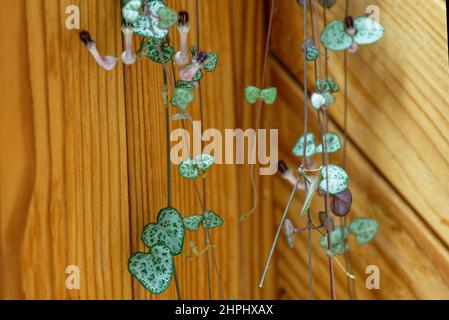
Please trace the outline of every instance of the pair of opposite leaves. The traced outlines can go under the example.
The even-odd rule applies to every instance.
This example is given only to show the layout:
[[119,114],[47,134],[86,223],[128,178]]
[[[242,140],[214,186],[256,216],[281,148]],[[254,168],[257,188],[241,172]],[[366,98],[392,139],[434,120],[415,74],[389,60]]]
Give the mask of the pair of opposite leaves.
[[130,257],[128,263],[129,272],[148,290],[154,294],[159,294],[167,289],[171,281],[174,271],[174,261],[173,256],[179,255],[182,251],[184,245],[185,229],[192,231],[197,231],[201,222],[203,227],[209,229],[220,227],[223,223],[223,219],[211,211],[205,211],[203,215],[194,215],[183,219],[179,212],[173,208],[165,208],[160,211],[158,215],[157,223],[151,223],[145,226],[141,239],[145,246],[152,249],[150,253],[136,252]]
[[322,44],[328,49],[334,51],[342,51],[350,49],[354,45],[367,45],[372,44],[380,40],[384,34],[384,27],[374,19],[366,16],[362,16],[355,19],[353,23],[354,25],[355,33],[352,35],[348,33],[345,23],[339,20],[335,20],[326,26],[320,37]]
[[214,165],[216,161],[214,157],[208,154],[200,154],[191,159],[187,159],[183,161],[179,167],[179,173],[185,178],[191,180],[195,179],[207,170],[213,165]]
[[331,250],[328,249],[328,240],[327,235],[322,237],[320,241],[320,245],[325,249],[327,249],[327,256],[331,257],[345,253],[349,248],[349,244],[347,240],[350,234],[353,234],[357,243],[363,245],[368,243],[374,238],[377,233],[379,229],[379,224],[376,220],[365,218],[357,218],[352,221],[348,227],[336,227],[331,233]]
[[311,94],[311,104],[313,108],[317,110],[324,106],[329,106],[335,102],[335,98],[334,98],[333,94],[339,91],[340,89],[338,85],[335,81],[330,78],[324,80],[318,79],[315,86],[317,91]]
[[[341,168],[335,165],[329,164],[331,165],[326,166],[321,169],[321,175],[323,179],[319,184],[320,189],[327,194],[327,187],[329,187],[329,193],[333,195],[343,192],[347,189],[349,178],[347,173]],[[292,152],[296,156],[303,157],[305,148],[305,153],[306,157],[310,157],[315,154],[323,152],[323,145],[321,144],[317,146],[316,143],[315,136],[311,133],[307,133],[305,137],[301,136],[297,142]],[[333,153],[338,151],[341,147],[340,139],[336,133],[327,133],[325,137],[326,143],[326,153]],[[314,192],[313,188],[309,188],[310,192]],[[309,195],[313,197],[313,194]]]
[[122,0],[122,15],[124,20],[128,23],[133,25],[134,33],[144,37],[162,39],[167,36],[170,28],[178,22],[179,17],[177,13],[166,5],[162,0],[155,0],[149,1],[146,8],[151,14],[141,14],[141,10],[143,5],[143,0]]

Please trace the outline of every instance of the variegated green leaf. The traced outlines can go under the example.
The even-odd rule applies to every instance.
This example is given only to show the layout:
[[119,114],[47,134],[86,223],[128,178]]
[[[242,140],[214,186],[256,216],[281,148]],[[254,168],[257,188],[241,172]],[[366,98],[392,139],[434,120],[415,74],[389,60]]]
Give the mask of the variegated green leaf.
[[305,146],[306,152],[306,157],[310,157],[314,155],[316,152],[316,144],[315,137],[313,133],[309,133],[306,135],[306,139],[304,139],[304,135],[301,136],[298,140],[293,150],[292,149],[292,154],[298,157],[303,157],[304,155],[304,140],[306,140],[306,148]]
[[[346,228],[337,227],[336,229],[331,232],[331,248],[327,251],[327,255],[332,257],[333,256],[342,254],[349,249],[349,245],[346,240],[349,235],[349,230]],[[321,248],[328,249],[328,241],[327,234],[321,238],[320,242]]]
[[366,16],[362,16],[354,20],[354,26],[357,31],[354,37],[355,42],[360,45],[367,45],[372,44],[378,41],[383,37],[384,33],[384,27],[374,19]]
[[181,253],[184,245],[184,227],[182,218],[179,212],[174,208],[168,208],[161,209],[158,215],[157,223],[149,223],[144,229],[141,238],[142,241],[147,247],[151,248],[157,245],[162,245],[167,247],[172,255],[177,255]]
[[194,99],[194,93],[192,89],[178,88],[176,88],[173,93],[173,96],[171,100],[172,105],[182,110],[186,109],[189,103],[191,103]]
[[310,47],[306,49],[306,60],[309,61],[314,61],[318,58],[320,53],[318,49],[315,47]]
[[[157,63],[162,63],[160,56],[161,53],[165,64],[170,61],[171,61],[174,55],[174,48],[170,46],[163,43],[163,41],[155,38],[150,38],[142,44],[142,49],[147,57],[153,61]],[[158,51],[160,46],[160,52]]]
[[158,245],[151,248],[151,253],[146,253],[138,252],[133,254],[129,259],[128,264],[128,269],[131,275],[135,277],[145,288],[147,290],[154,294],[159,294],[165,291],[169,287],[174,271],[174,261],[169,249],[164,246]]
[[341,21],[335,20],[326,26],[321,35],[321,41],[324,46],[328,49],[334,51],[343,51],[347,49],[352,45],[353,41],[352,37],[346,33],[345,28],[345,24]]
[[192,82],[180,80],[179,79],[176,83],[176,88],[179,88],[190,89],[188,90],[193,89],[195,88],[195,84]]
[[196,164],[194,160],[190,159],[185,159],[187,160],[183,161],[179,167],[179,171],[181,175],[185,178],[192,180],[196,179],[199,175],[199,171]]
[[[327,133],[326,136],[326,152],[329,153],[333,153],[338,151],[341,147],[340,139],[338,135],[335,133]],[[321,144],[317,146],[316,152],[318,153],[322,153],[323,151],[323,145]]]
[[349,231],[355,235],[356,241],[360,244],[365,244],[371,241],[375,236],[379,229],[379,224],[376,220],[365,218],[358,218],[351,221],[349,227]]
[[127,1],[122,1],[123,4],[122,9],[122,15],[124,20],[128,23],[132,24],[136,22],[139,18],[140,14],[140,8],[141,10],[143,4],[141,0],[125,0]]
[[267,105],[269,105],[273,104],[276,100],[277,96],[277,88],[272,87],[270,88],[264,89],[260,92],[260,96],[259,98],[264,101]]
[[179,113],[175,114],[170,118],[174,121],[179,121],[189,119],[189,117],[184,113]]
[[218,60],[218,56],[216,53],[210,52],[209,52],[206,60],[203,64],[204,69],[208,72],[212,72],[216,70]]
[[158,28],[163,29],[168,29],[170,28],[178,22],[179,16],[177,12],[168,7],[161,7],[158,11],[159,20],[158,24]]
[[[159,19],[151,15],[146,15],[142,14],[137,20],[134,24],[134,33],[143,37],[150,38],[154,38],[161,39],[165,38],[168,34],[168,30],[159,28]],[[166,7],[166,4],[161,1],[157,0],[153,0],[148,2],[147,6],[148,10],[156,14],[161,8]]]
[[203,227],[209,229],[220,227],[224,222],[222,218],[212,211],[205,211],[204,213],[204,217],[202,223]]
[[328,78],[324,80],[318,79],[316,82],[316,89],[319,91],[323,91],[333,93],[340,91],[340,88],[336,82],[332,79],[330,78]]
[[258,88],[254,86],[247,86],[245,89],[245,95],[247,100],[250,104],[254,104],[257,100],[259,97],[261,90]]
[[197,231],[199,228],[199,226],[203,219],[203,216],[201,215],[194,215],[183,218],[183,221],[185,228],[190,231]]
[[216,160],[214,157],[208,154],[200,154],[194,157],[194,161],[196,164],[198,169],[202,171],[205,171],[213,165],[215,164]]
[[[329,165],[321,168],[321,174],[323,178],[320,184],[320,188],[322,191],[334,195],[343,191],[347,189],[349,180],[347,173],[341,168],[335,165]],[[327,192],[327,186],[329,187],[329,191]]]
[[326,106],[330,106],[331,104],[335,103],[335,99],[333,95],[329,92],[323,92],[322,95],[324,97],[325,103]]

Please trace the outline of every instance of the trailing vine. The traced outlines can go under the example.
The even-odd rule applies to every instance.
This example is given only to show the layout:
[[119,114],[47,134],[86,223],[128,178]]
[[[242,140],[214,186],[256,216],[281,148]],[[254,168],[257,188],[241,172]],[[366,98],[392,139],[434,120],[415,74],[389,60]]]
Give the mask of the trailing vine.
[[[304,231],[308,231],[309,298],[313,300],[312,287],[311,230],[321,233],[320,246],[324,249],[329,262],[330,294],[331,299],[336,299],[333,264],[334,260],[350,279],[356,278],[347,270],[351,263],[347,261],[345,267],[340,263],[337,257],[348,253],[349,248],[348,237],[353,234],[357,243],[366,244],[373,239],[379,228],[378,222],[368,218],[355,218],[347,225],[346,218],[352,205],[352,195],[349,189],[349,176],[344,168],[330,162],[330,155],[341,150],[342,146],[341,139],[337,133],[328,131],[329,109],[336,101],[336,95],[340,90],[339,85],[329,77],[328,51],[345,51],[345,133],[343,167],[346,167],[347,123],[347,53],[356,53],[360,46],[375,43],[383,37],[384,29],[378,22],[368,16],[364,16],[354,19],[348,15],[349,1],[346,0],[345,21],[334,20],[327,25],[325,12],[335,4],[337,0],[299,0],[298,2],[303,8],[304,36],[302,49],[304,53],[304,131],[292,151],[292,155],[302,158],[297,178],[282,160],[279,164],[279,170],[283,177],[293,184],[293,189],[276,234],[260,284],[262,288],[282,227],[288,244],[292,249],[296,234]],[[306,227],[298,228],[286,217],[297,189],[303,189],[306,196],[299,216],[307,216]],[[317,114],[320,144],[314,134],[308,130],[308,106],[309,102],[307,65],[314,62],[315,89],[310,96],[310,106]],[[317,217],[320,223],[316,225],[311,217],[310,206],[317,194],[324,199],[324,211],[319,211]],[[319,38],[317,35],[318,23],[318,1],[323,7],[323,15],[326,25]],[[312,37],[308,38],[307,9],[310,13]],[[322,164],[318,169],[313,158],[316,154],[322,157]],[[335,219],[329,212],[340,218],[340,226],[336,226]],[[320,42],[325,47],[325,52],[321,53]],[[323,57],[325,72],[323,77]]]
[[[205,237],[205,249],[200,253],[195,243],[189,241],[189,247],[196,257],[205,253],[208,273],[209,298],[212,298],[211,270],[209,258],[209,250],[211,251],[215,270],[220,284],[220,290],[224,296],[223,284],[214,251],[214,246],[209,230],[220,227],[225,221],[215,212],[206,209],[206,173],[215,163],[215,159],[212,155],[200,153],[183,160],[178,169],[179,175],[193,182],[198,199],[203,213],[183,217],[179,210],[172,206],[171,187],[170,132],[170,121],[181,121],[185,130],[185,121],[194,122],[187,108],[195,99],[195,91],[199,91],[201,119],[203,121],[203,109],[201,91],[201,81],[205,72],[210,73],[216,70],[219,56],[213,52],[200,51],[199,44],[199,1],[196,0],[197,44],[188,48],[188,34],[190,30],[189,15],[186,11],[177,12],[172,9],[162,0],[122,0],[122,14],[125,49],[120,58],[125,65],[132,65],[139,59],[146,58],[155,63],[162,65],[163,76],[162,99],[166,113],[167,175],[167,207],[160,210],[156,221],[146,225],[142,231],[141,240],[149,252],[136,252],[129,257],[128,266],[130,274],[138,280],[144,288],[154,294],[160,294],[168,288],[172,280],[175,279],[177,296],[181,300],[181,292],[175,266],[175,257],[183,253],[188,259],[192,259],[185,247],[186,232],[193,232],[203,229]],[[119,59],[113,56],[101,57],[88,31],[81,31],[80,37],[86,47],[100,66],[109,71],[114,69]],[[181,49],[176,52],[170,37],[170,31],[176,24],[181,40]],[[134,34],[143,38],[139,52],[133,52],[132,40]],[[201,197],[196,183],[197,178],[201,179],[203,186],[203,197]],[[170,117],[170,104],[179,112]]]

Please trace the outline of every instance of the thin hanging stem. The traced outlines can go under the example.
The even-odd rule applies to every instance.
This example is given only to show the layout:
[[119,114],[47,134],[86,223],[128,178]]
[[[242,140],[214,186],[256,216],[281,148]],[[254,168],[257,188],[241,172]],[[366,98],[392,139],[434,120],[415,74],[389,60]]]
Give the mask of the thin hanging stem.
[[[326,176],[328,176],[329,155],[327,152],[327,142],[326,138],[328,129],[328,115],[326,109],[322,109],[323,117],[323,121],[321,121],[320,110],[317,111],[320,130],[320,134],[322,138],[323,149],[322,153],[323,163],[323,167],[326,168]],[[335,290],[335,285],[333,265],[332,257],[329,257],[329,268],[330,290],[331,299],[334,300],[336,299]],[[318,0],[313,1],[314,9],[314,19],[315,23],[313,27],[315,28],[314,33],[316,38],[317,29],[319,31],[318,12]],[[324,198],[325,210],[326,216],[329,216],[329,196],[328,192],[329,188],[329,181],[330,180],[326,179],[326,191],[328,191],[324,194]],[[321,56],[318,59],[319,79],[323,80]],[[331,231],[328,227],[327,232],[328,248],[330,249],[332,246]],[[320,47],[319,40],[315,39],[316,45],[319,50]],[[325,58],[327,60],[327,53]]]
[[[307,87],[308,79],[308,62],[305,53],[303,66],[304,72],[304,85],[303,83],[304,91],[304,128],[303,155],[301,164],[301,168],[305,168],[307,149],[308,118],[308,85]],[[307,216],[308,250],[308,271],[309,293],[309,300],[313,300],[313,282],[312,255],[311,222],[312,222],[309,210],[308,209]],[[303,19],[303,29],[304,34],[303,36],[304,44],[307,40],[307,1],[304,2]],[[307,179],[304,178],[305,193],[308,194],[308,186]],[[316,69],[316,63],[315,66]]]
[[[166,139],[167,147],[166,151],[167,163],[167,199],[168,207],[171,207],[171,173],[170,150],[170,115],[168,101],[168,90],[166,69],[163,69],[163,77],[164,81],[163,86],[163,102],[165,107],[166,115]],[[177,296],[178,300],[181,300],[181,293],[179,281],[176,269],[176,265],[174,262],[174,276]]]
[[177,294],[177,298],[178,300],[182,300],[181,295],[181,293],[179,281],[177,273],[176,266],[177,265],[173,264],[174,270],[174,275],[176,290]]
[[[266,38],[264,57],[263,64],[262,77],[260,85],[260,89],[264,89],[266,83],[266,79],[268,67],[268,61],[272,30],[273,19],[274,15],[274,11],[276,0],[272,0],[270,12],[269,17],[269,21]],[[240,220],[243,221],[247,219],[256,211],[258,203],[258,197],[257,186],[255,178],[255,172],[256,164],[250,164],[249,173],[252,192],[253,198],[253,203],[252,207],[250,211],[242,215]],[[256,106],[256,132],[259,130],[262,116],[262,108],[264,104],[262,100],[259,99]],[[256,146],[255,142],[251,147],[251,152],[249,160],[253,160],[255,158]]]
[[[347,156],[348,134],[348,72],[348,54],[346,50],[344,53],[344,126],[343,159],[343,168],[346,169],[347,165]],[[356,289],[354,279],[348,277],[348,283],[349,299],[352,300],[357,299],[356,293]],[[352,273],[352,265],[351,256],[349,250],[345,252],[345,266],[349,273]],[[347,224],[347,220],[346,217],[340,217],[340,224],[342,228],[345,228]],[[349,14],[349,0],[345,0],[345,19]]]
[[[211,245],[211,254],[215,270],[220,287],[221,298],[224,299],[224,287],[214,249],[211,235],[208,229],[204,227],[205,243],[206,246]],[[196,14],[196,26],[197,52],[200,52],[201,37],[200,20],[200,1],[196,0],[196,4],[195,8]],[[200,109],[201,133],[201,137],[203,136],[204,128],[204,110],[203,106],[202,85],[201,80],[198,81],[199,91],[199,105]],[[202,201],[203,219],[205,218],[206,206],[206,180],[203,176],[202,181],[202,188],[203,196]],[[209,260],[210,258],[208,252],[206,252],[206,258],[208,262],[208,266],[210,264]],[[201,149],[204,150],[204,143],[202,138],[201,141]],[[198,189],[195,182],[195,187],[199,196]]]
[[270,251],[268,259],[266,263],[265,267],[261,280],[258,287],[262,288],[269,268],[270,266],[273,255],[278,242],[281,231],[286,218],[293,199],[297,189],[300,182],[300,177],[299,175],[292,191],[286,207],[279,225]]

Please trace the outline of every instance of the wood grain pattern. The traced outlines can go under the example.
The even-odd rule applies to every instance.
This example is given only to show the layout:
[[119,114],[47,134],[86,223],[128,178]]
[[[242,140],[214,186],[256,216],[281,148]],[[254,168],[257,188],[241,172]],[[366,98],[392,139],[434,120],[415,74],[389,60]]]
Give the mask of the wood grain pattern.
[[[378,292],[367,292],[360,280],[356,283],[360,298],[394,298],[399,299],[448,298],[447,283],[449,274],[447,218],[447,162],[444,157],[447,142],[441,134],[447,124],[447,99],[446,94],[449,83],[446,70],[447,66],[447,41],[444,2],[435,0],[426,2],[368,1],[350,1],[350,14],[357,16],[362,15],[369,3],[380,7],[381,23],[386,27],[386,36],[378,44],[365,47],[349,57],[349,169],[355,202],[353,211],[355,215],[367,215],[377,218],[381,224],[381,231],[374,245],[363,248],[355,248],[353,253],[357,258],[356,275],[363,280],[364,266],[373,262],[381,267],[383,288]],[[287,36],[274,38],[273,53],[279,63],[273,71],[273,84],[283,89],[281,97],[287,101],[286,106],[301,105],[303,80],[300,46],[303,37],[302,10],[293,0],[280,2],[274,30]],[[283,271],[281,289],[287,297],[306,296],[306,266],[302,274]],[[274,125],[296,129],[301,121],[301,110],[297,108],[289,112],[282,108],[273,116]],[[343,69],[342,54],[329,53],[330,76],[343,85]],[[343,126],[343,94],[337,94],[337,104],[331,107],[332,126],[339,131]],[[298,249],[300,256],[282,252],[283,266],[294,262],[305,264],[305,246]],[[318,298],[327,298],[327,279],[323,270],[315,293]],[[299,129],[295,138],[284,134],[282,149],[287,159],[296,138],[302,134]],[[328,19],[343,18],[343,1],[328,12]],[[277,202],[282,206],[289,193],[287,187]],[[338,277],[338,291],[340,296],[344,296],[342,277]],[[313,88],[313,70],[310,64],[309,93]],[[294,278],[298,286],[291,286]],[[296,206],[291,212],[299,210]]]
[[[348,172],[350,176],[350,186],[354,200],[351,212],[352,217],[370,217],[380,221],[381,228],[373,244],[361,246],[350,240],[358,299],[447,299],[449,295],[449,287],[447,283],[449,254],[442,244],[434,238],[431,230],[418,219],[406,201],[396,193],[392,187],[377,171],[373,165],[350,140],[348,152]],[[297,124],[303,123],[301,106],[304,98],[302,90],[298,84],[283,68],[280,64],[272,63],[272,84],[280,88],[278,104],[278,109],[269,111],[268,115],[274,128],[283,125],[281,131],[280,158],[284,159],[292,168],[299,161],[291,156],[291,150],[302,130]],[[278,255],[279,271],[281,280],[280,289],[284,298],[308,298],[307,285],[307,239],[305,233],[296,240],[295,250],[290,250],[283,240]],[[328,271],[323,249],[318,245],[319,235],[315,233],[313,242],[314,288],[315,298],[328,299]],[[276,193],[275,210],[279,218],[284,209],[292,188],[286,181],[279,178],[274,180]],[[381,273],[381,290],[369,290],[365,288],[365,267],[372,264],[379,266]],[[301,200],[293,203],[289,215],[298,227],[305,224],[304,220],[297,217],[301,209],[303,195],[297,195]],[[346,278],[337,266],[337,297],[346,300]],[[317,119],[314,113],[310,120],[311,131],[318,135]],[[316,213],[323,209],[322,201],[314,200],[312,212]],[[429,246],[438,252],[439,258],[434,261],[429,254]],[[333,121],[330,126],[330,130],[342,134]],[[331,160],[336,163],[342,163],[341,155],[337,155]],[[321,161],[318,155],[314,161]],[[297,131],[297,135],[292,134],[292,130]],[[270,276],[276,277],[277,273]]]
[[[80,43],[77,31],[65,29],[66,7],[75,3],[81,10],[81,27],[90,31],[102,53],[118,56],[122,50],[119,1],[95,0],[18,0],[5,3],[0,15],[0,26],[9,30],[0,41],[0,67],[0,88],[3,99],[0,109],[0,299],[176,299],[174,284],[160,296],[149,295],[127,272],[127,259],[132,252],[145,249],[140,240],[141,228],[156,219],[159,210],[167,205],[165,110],[161,101],[162,67],[145,60],[130,67],[119,66],[112,72],[101,71]],[[448,126],[447,40],[444,3],[439,0],[408,2],[376,0],[387,34],[379,44],[362,49],[349,60],[349,171],[351,189],[354,195],[353,216],[372,216],[381,222],[381,230],[373,245],[361,246],[351,242],[358,299],[449,299],[448,164],[445,157],[448,147],[445,131]],[[212,233],[227,298],[234,296],[239,299],[308,299],[306,235],[299,236],[293,251],[281,240],[264,288],[259,290],[258,285],[278,221],[292,187],[277,176],[257,176],[258,209],[248,222],[239,223],[239,216],[251,208],[252,198],[247,165],[217,165],[207,176],[207,206],[225,218],[225,225]],[[201,48],[220,53],[219,67],[214,74],[206,74],[203,83],[205,128],[229,129],[254,127],[256,109],[244,100],[243,90],[246,85],[260,85],[266,29],[266,2],[258,0],[201,0]],[[262,109],[262,128],[279,128],[280,156],[294,168],[298,162],[289,152],[302,130],[302,13],[295,0],[277,1],[270,62],[270,83],[279,88],[279,98],[275,105]],[[188,260],[182,255],[175,258],[183,299],[208,299],[205,256]],[[172,205],[186,215],[201,212],[192,183],[181,179],[172,164]],[[313,235],[314,298],[329,299],[327,265],[317,237]],[[376,263],[381,269],[381,291],[370,291],[365,288],[365,266]],[[65,286],[65,267],[72,264],[80,266],[81,290],[68,291]],[[343,96],[339,93],[337,104],[331,108],[331,129],[340,133],[343,126]],[[331,74],[340,84],[343,80],[342,55],[330,54]],[[194,0],[168,0],[175,10],[187,9],[195,26]],[[336,266],[337,298],[346,299],[346,278]],[[371,0],[350,1],[352,14],[362,14]],[[299,212],[302,198],[300,194],[289,214],[298,226],[303,222],[294,215]],[[204,235],[188,233],[186,239],[203,248]],[[328,13],[329,19],[343,16],[342,0]],[[200,119],[198,96],[190,108],[194,119]],[[213,272],[213,298],[221,298],[218,283]],[[311,209],[317,213],[322,204],[315,200]],[[180,123],[171,122],[171,130],[180,128]],[[316,130],[316,119],[311,118],[312,129]],[[195,42],[195,29],[189,38]],[[339,154],[333,160],[338,163],[341,159]]]
[[[162,66],[144,60],[131,67],[118,66],[112,73],[101,70],[81,45],[77,31],[65,30],[66,6],[74,4],[81,8],[81,28],[90,31],[101,53],[119,56],[122,49],[120,25],[120,1],[64,0],[22,0],[8,4],[8,17],[2,17],[2,23],[14,18],[16,32],[1,40],[3,45],[12,44],[14,50],[2,52],[2,67],[7,76],[1,78],[2,93],[10,92],[8,103],[16,108],[2,108],[2,154],[11,148],[10,158],[2,155],[1,220],[1,270],[0,298],[55,299],[176,299],[174,284],[163,294],[157,297],[149,294],[127,272],[127,259],[132,252],[144,249],[139,237],[144,225],[155,220],[159,210],[167,205],[165,123],[165,109],[161,102]],[[255,0],[244,2],[228,0],[219,2],[201,1],[201,48],[220,53],[219,67],[215,73],[206,75],[203,81],[205,128],[236,128],[241,119],[237,105],[243,106],[242,95],[234,92],[244,84],[242,73],[259,66],[261,47],[257,42],[263,43],[264,35],[258,31],[263,22],[263,3]],[[244,198],[237,202],[238,195],[245,186],[239,186],[237,166],[223,165],[214,168],[207,177],[207,207],[222,215],[226,222],[223,228],[212,232],[218,262],[225,286],[225,298],[231,296],[253,298],[261,292],[250,281],[244,290],[236,273],[253,277],[251,269],[260,252],[254,249],[252,257],[244,250],[252,248],[254,239],[263,238],[260,225],[245,225],[245,233],[239,233],[241,209],[251,203]],[[204,257],[187,260],[182,254],[176,260],[182,295],[186,299],[204,299],[208,298],[207,277]],[[183,181],[172,165],[172,204],[186,215],[201,212],[191,181]],[[81,290],[68,291],[65,287],[65,267],[72,264],[79,266],[81,273]],[[176,10],[186,9],[192,13],[192,25],[196,22],[194,1],[188,0],[167,1]],[[203,248],[203,234],[189,234],[185,241],[195,241],[199,248]],[[200,119],[198,97],[191,109],[194,119]],[[213,272],[213,298],[220,298],[217,280]],[[270,285],[263,293],[268,297],[275,297],[274,287]],[[243,21],[242,17],[247,14],[258,18],[258,22]],[[243,41],[253,45],[255,51],[244,51]],[[240,49],[244,59],[234,59],[235,47]],[[246,238],[246,246],[239,246],[242,237]],[[172,121],[172,129],[179,128],[180,124]],[[264,224],[265,230],[272,230],[272,224]],[[195,42],[195,30],[191,31],[191,41]],[[25,41],[12,41],[24,35]]]

